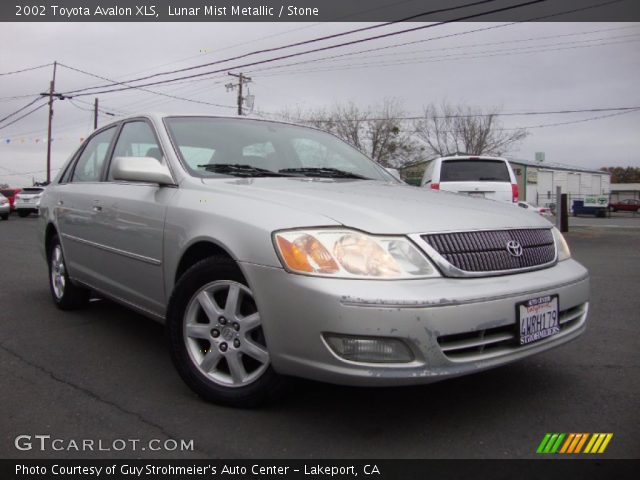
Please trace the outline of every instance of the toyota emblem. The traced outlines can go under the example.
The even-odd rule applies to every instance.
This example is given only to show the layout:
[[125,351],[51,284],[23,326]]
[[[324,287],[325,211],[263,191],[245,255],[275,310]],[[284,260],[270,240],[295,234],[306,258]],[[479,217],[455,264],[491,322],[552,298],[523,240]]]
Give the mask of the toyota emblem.
[[514,240],[511,240],[507,243],[506,248],[509,254],[514,257],[518,257],[522,256],[523,252],[523,249],[521,245],[518,241]]

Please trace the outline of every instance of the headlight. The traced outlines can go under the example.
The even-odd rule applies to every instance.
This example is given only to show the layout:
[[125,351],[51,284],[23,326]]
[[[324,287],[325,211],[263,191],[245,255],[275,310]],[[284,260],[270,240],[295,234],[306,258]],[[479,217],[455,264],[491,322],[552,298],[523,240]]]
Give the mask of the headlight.
[[558,257],[558,261],[562,261],[570,258],[571,256],[570,250],[568,245],[561,232],[555,227],[553,227],[552,230],[556,246]]
[[310,230],[281,231],[274,233],[274,244],[284,267],[292,272],[310,275],[347,278],[392,279],[410,279],[440,276],[437,271],[420,251],[407,239],[400,236],[378,237],[347,229],[318,229]]

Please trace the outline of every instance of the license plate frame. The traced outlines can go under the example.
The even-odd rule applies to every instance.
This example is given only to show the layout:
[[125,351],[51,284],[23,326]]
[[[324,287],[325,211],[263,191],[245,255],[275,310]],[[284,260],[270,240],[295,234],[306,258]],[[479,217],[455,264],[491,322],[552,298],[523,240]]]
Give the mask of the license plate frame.
[[559,314],[559,294],[553,294],[540,297],[536,297],[520,302],[516,303],[516,314],[517,340],[520,346],[524,346],[537,342],[555,335],[560,332]]

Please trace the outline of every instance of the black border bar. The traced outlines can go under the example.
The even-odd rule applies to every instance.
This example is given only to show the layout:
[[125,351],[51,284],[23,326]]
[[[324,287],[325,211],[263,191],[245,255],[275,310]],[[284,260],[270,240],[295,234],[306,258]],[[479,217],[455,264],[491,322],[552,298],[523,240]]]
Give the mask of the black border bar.
[[382,480],[393,479],[477,479],[491,478],[524,480],[529,479],[613,479],[620,480],[635,478],[634,473],[640,470],[640,460],[610,460],[592,458],[584,459],[483,460],[264,460],[32,460],[0,460],[0,478],[5,479],[42,480],[143,478],[148,479],[207,479],[215,478],[236,479],[279,479],[290,480],[347,479],[353,478]]
[[[537,17],[542,21],[587,22],[629,22],[640,21],[640,2],[636,0],[540,0],[536,3],[510,8],[527,2],[523,0],[416,0],[370,0],[366,2],[351,0],[124,0],[62,0],[52,1],[30,0],[17,0],[13,2],[0,2],[0,21],[5,22],[330,22],[377,22],[396,21],[425,13],[411,21],[422,22],[433,22],[446,21],[462,16],[493,12],[473,18],[467,21],[499,22],[528,21]],[[455,11],[437,11],[465,5],[470,5]],[[186,14],[175,15],[181,11]]]

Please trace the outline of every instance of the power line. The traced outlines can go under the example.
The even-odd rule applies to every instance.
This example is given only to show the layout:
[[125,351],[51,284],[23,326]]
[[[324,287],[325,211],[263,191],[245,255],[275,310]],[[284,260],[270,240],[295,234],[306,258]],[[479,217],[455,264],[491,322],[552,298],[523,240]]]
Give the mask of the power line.
[[46,64],[40,65],[26,68],[18,70],[8,72],[4,72],[0,73],[0,76],[4,76],[9,75],[21,73],[38,69],[44,68],[52,65],[52,63],[48,63]]
[[[98,110],[104,113],[110,113],[106,111],[109,110],[113,112],[118,112],[125,115],[129,114],[129,112],[126,112],[116,108],[111,107],[107,107],[103,108],[101,106]],[[94,103],[87,102],[81,99],[69,99],[74,101],[70,102],[72,103],[77,102],[88,106],[93,108]],[[94,111],[90,109],[89,109],[89,111]]]
[[534,125],[521,127],[511,128],[505,128],[500,130],[534,129],[559,126],[573,124],[581,123],[603,119],[612,117],[636,112],[640,111],[640,108],[635,108],[610,114],[591,117],[584,119],[570,121],[545,124]]
[[[161,67],[184,62],[196,58],[231,49],[250,44],[254,44],[260,41],[288,34],[297,31],[314,28],[325,23],[321,22],[318,22],[313,24],[295,28],[281,32],[276,33],[255,38],[247,41],[216,49],[208,50],[204,53],[183,58],[173,61],[157,65],[130,73],[131,74],[140,73]],[[390,3],[382,6],[355,12],[335,19],[337,21],[348,18],[355,15],[359,15],[411,2],[416,0],[401,0],[399,1]],[[96,86],[86,88],[98,88]],[[195,81],[203,81],[201,79]]]
[[26,109],[38,101],[41,100],[41,97],[38,97],[33,100],[27,104],[15,111],[0,119],[0,122],[2,122]]
[[[167,75],[189,71],[241,59],[260,54],[275,52],[299,46],[306,45],[365,31],[371,30],[411,20],[428,15],[447,12],[497,1],[495,0],[477,0],[477,1],[461,5],[423,12],[402,19],[359,28],[347,31],[306,40],[285,45],[258,50],[216,61],[169,71],[157,73],[129,80],[123,83],[132,83]],[[91,87],[91,89],[107,88],[116,84],[124,84],[120,82],[114,82],[111,84],[107,84]],[[438,23],[416,28],[418,29],[425,28],[449,22],[439,22]],[[77,89],[65,93],[72,94],[87,90],[88,89]],[[526,5],[548,1],[546,0],[532,0]],[[408,29],[395,34],[416,30],[414,29]],[[388,35],[377,36],[369,39],[382,38]],[[468,17],[471,18],[493,12],[485,13]],[[508,10],[513,7],[507,7]],[[496,11],[504,11],[500,9]]]
[[[241,65],[236,65],[232,67],[196,74],[175,78],[171,80],[165,80],[143,84],[137,87],[143,87],[162,84],[171,81],[193,78],[252,66],[276,61],[340,47],[364,42],[433,27],[458,21],[467,20],[490,14],[519,8],[546,1],[547,0],[535,0],[523,3],[466,16],[447,21],[432,24],[403,30],[329,46],[305,51]],[[587,10],[604,6],[619,2],[624,0],[610,0],[608,1],[555,13],[531,18],[526,21],[533,21],[542,20],[563,15]],[[125,90],[132,87],[112,89],[93,93],[108,93]],[[226,59],[208,64],[197,65],[189,68],[192,69],[198,68],[230,60]],[[522,22],[512,22],[511,24],[482,28],[476,31],[502,27]],[[80,95],[89,95],[90,93],[78,93],[89,89],[81,89],[70,92]],[[167,72],[163,72],[156,75],[162,75],[184,71],[184,69]],[[128,82],[138,81],[141,79],[135,79]],[[466,5],[464,5],[455,8],[462,8]],[[447,35],[454,36],[457,34]]]
[[[236,109],[233,106],[225,105],[182,97],[147,89],[142,86],[132,86],[128,85],[128,82],[120,82],[86,71],[60,63],[58,65],[73,71],[97,78],[112,82],[115,84],[123,85],[127,86],[121,90],[136,89],[149,93],[175,99],[195,103],[225,108]],[[76,95],[76,96],[89,95],[95,95],[101,93],[109,93],[107,92],[94,92],[92,93]]]
[[[503,28],[520,22],[514,22],[506,24],[488,27],[436,37],[409,42],[400,43],[381,47],[362,50],[312,59],[276,66],[250,71],[251,73],[255,73],[292,66],[342,58],[369,52],[378,51],[430,41],[487,30],[498,28]],[[464,48],[476,48],[482,46],[487,46],[534,41],[595,33],[632,28],[638,28],[636,24],[627,26],[608,29],[603,29],[584,32],[578,32],[540,37],[534,37],[523,39],[517,39],[495,42],[480,43],[469,45],[461,45],[434,49],[409,52],[392,53],[359,57],[360,59],[390,56],[405,55],[411,53],[423,53],[436,51],[453,50]],[[536,48],[534,46],[523,48]],[[594,41],[592,40],[583,40],[586,41]]]
[[0,97],[0,101],[4,102],[9,101],[26,98],[29,98],[40,95],[40,92],[34,92],[36,93],[13,96]]
[[[90,112],[94,113],[94,109],[86,108],[84,108],[76,104],[73,99],[69,98],[70,102],[74,107],[83,111]],[[116,116],[116,114],[112,112],[110,112],[101,108],[97,108],[99,112],[109,116]]]
[[44,107],[48,105],[47,103],[44,103],[26,113],[10,122],[4,125],[0,126],[0,130],[5,128],[9,126],[34,113]]
[[[565,46],[568,44],[563,43],[548,45],[546,47],[557,45],[565,45],[558,48],[545,48],[537,50],[531,50],[540,46],[534,46],[516,49],[496,50],[491,50],[483,52],[454,54],[429,57],[422,57],[407,58],[396,61],[388,61],[361,63],[354,63],[346,65],[341,65],[322,67],[311,69],[285,70],[270,69],[254,70],[249,72],[253,74],[268,70],[277,70],[268,74],[260,75],[264,77],[276,76],[284,74],[288,75],[293,74],[349,70],[356,68],[360,68],[383,67],[423,63],[436,63],[451,60],[463,60],[522,54],[528,54],[604,46],[615,45],[639,41],[640,38],[623,41],[606,42],[588,45]],[[578,42],[567,42],[570,43],[580,43]]]
[[[494,131],[509,131],[533,129],[553,127],[575,124],[599,120],[621,115],[640,112],[640,107],[632,110],[627,110],[610,114],[591,117],[583,119],[561,122],[549,123],[534,125],[516,127],[502,128],[495,128]],[[400,131],[407,133],[416,133],[416,129],[403,129]],[[448,130],[441,130],[440,133],[456,133]]]
[[[530,0],[530,1],[510,6],[461,17],[451,20],[407,29],[351,41],[339,44],[332,45],[264,60],[262,60],[212,71],[189,75],[175,78],[168,81],[172,81],[198,77],[267,63],[317,52],[365,42],[378,39],[385,38],[401,34],[435,27],[455,22],[467,20],[494,13],[510,10],[543,2],[548,0]],[[132,87],[126,87],[95,92],[75,93],[75,96],[82,96],[116,92],[131,89],[167,83],[167,79],[162,81],[152,82]],[[612,0],[612,2],[617,2],[622,0]],[[80,92],[79,90],[66,93]]]
[[[486,113],[478,113],[443,115],[438,115],[425,117],[425,115],[413,116],[391,117],[361,118],[363,119],[344,119],[344,121],[354,121],[356,120],[365,122],[370,121],[395,120],[402,121],[411,121],[424,120],[428,118],[442,119],[447,118],[472,118],[502,116],[528,116],[547,115],[568,114],[583,113],[606,112],[614,111],[619,112],[626,112],[638,110],[640,106],[634,106],[632,107],[616,107],[594,108],[556,110],[536,111],[506,112]],[[293,120],[305,122],[323,122],[332,123],[330,119],[315,118],[311,119],[299,118]]]

